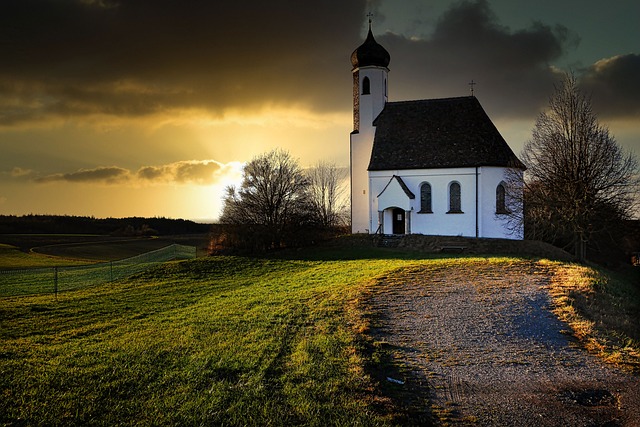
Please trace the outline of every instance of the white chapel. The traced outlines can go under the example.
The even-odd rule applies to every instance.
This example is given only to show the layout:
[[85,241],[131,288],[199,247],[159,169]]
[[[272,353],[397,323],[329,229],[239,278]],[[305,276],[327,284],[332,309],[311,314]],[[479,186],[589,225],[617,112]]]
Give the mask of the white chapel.
[[388,79],[390,56],[386,49],[375,41],[369,21],[369,31],[365,42],[352,53],[354,128],[350,137],[351,220],[353,233],[414,234],[517,239],[523,239],[523,229],[508,226],[508,197],[505,180],[509,171],[515,171],[521,178],[525,167],[512,151],[474,96],[394,102],[388,102]]

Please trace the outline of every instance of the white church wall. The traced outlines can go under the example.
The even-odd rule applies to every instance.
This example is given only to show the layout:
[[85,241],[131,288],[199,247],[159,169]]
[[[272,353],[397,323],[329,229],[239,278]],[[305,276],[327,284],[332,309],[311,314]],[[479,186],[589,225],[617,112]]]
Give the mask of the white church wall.
[[371,153],[373,136],[373,128],[365,129],[359,133],[351,133],[351,199],[352,221],[352,233],[366,233],[375,232],[370,227],[370,214],[369,205],[370,195],[367,168]]
[[523,231],[521,228],[513,233],[507,225],[508,218],[506,215],[496,213],[496,190],[498,185],[506,180],[507,168],[499,167],[482,167],[481,182],[482,182],[480,198],[486,203],[481,204],[481,208],[480,212],[482,237],[514,239],[521,240],[523,237]]
[[[389,206],[383,203],[389,203],[387,197],[379,200],[377,196],[381,193],[393,175],[400,176],[407,186],[415,195],[415,199],[410,201],[411,217],[411,232],[416,234],[463,236],[475,237],[475,168],[454,168],[446,169],[379,171],[369,172],[370,180],[372,212],[400,206]],[[454,181],[459,183],[461,187],[461,209],[463,213],[449,213],[449,184]],[[432,193],[432,213],[420,213],[420,186],[424,182],[431,183]],[[378,226],[377,217],[372,215],[371,229],[374,233]],[[408,201],[408,196],[404,196]],[[385,233],[387,228],[385,223]]]
[[[372,126],[373,122],[383,109],[387,100],[387,75],[388,70],[380,67],[359,67],[359,87],[360,95],[359,100],[360,112],[360,130],[362,131],[363,127]],[[370,94],[362,94],[364,78],[368,78],[370,82]]]
[[[367,171],[371,155],[375,130],[372,122],[380,113],[384,107],[387,99],[387,77],[388,69],[379,67],[361,67],[357,70],[358,82],[358,88],[353,89],[357,91],[358,103],[358,114],[359,120],[358,131],[354,131],[351,135],[350,144],[351,187],[352,233],[374,233],[377,228],[378,217],[376,211],[370,211],[371,192],[369,186],[368,172]],[[369,94],[363,93],[363,82],[365,78],[369,78]],[[372,224],[376,225],[372,229]]]
[[481,206],[480,215],[482,228],[484,237],[499,238],[504,238],[506,233],[500,223],[499,217],[496,213],[496,191],[497,187],[504,179],[504,168],[498,167],[482,167],[482,183],[481,198],[487,202]]
[[[383,213],[382,234],[393,234],[393,223],[392,212],[393,208],[398,208],[407,211],[412,211],[412,199],[410,199],[400,184],[397,179],[390,178],[383,188],[383,191],[376,196],[378,205],[386,207]],[[373,224],[377,226],[374,231],[378,229],[379,225]],[[371,214],[373,218],[375,215]]]
[[[431,235],[443,235],[476,237],[476,168],[453,168],[447,169],[376,171],[369,172],[370,200],[372,214],[368,225],[371,234],[378,229],[378,211],[384,211],[384,233],[390,234],[392,229],[391,220],[391,209],[395,207],[410,211],[412,233]],[[515,239],[523,239],[522,229],[511,232],[506,225],[506,217],[496,213],[496,189],[499,183],[504,182],[506,168],[498,167],[482,167],[477,170],[478,188],[478,208],[477,225],[479,237]],[[463,213],[449,213],[449,187],[452,182],[460,183],[461,190],[461,209]],[[420,187],[425,181],[431,185],[432,197],[432,213],[420,213],[421,207]],[[415,199],[410,199],[396,180],[390,181],[393,175],[399,176],[414,195]]]
[[412,199],[409,198],[397,180],[390,178],[382,189],[385,190],[377,195],[378,203],[380,206],[393,207],[397,207],[405,210],[406,211],[411,210],[412,206]]

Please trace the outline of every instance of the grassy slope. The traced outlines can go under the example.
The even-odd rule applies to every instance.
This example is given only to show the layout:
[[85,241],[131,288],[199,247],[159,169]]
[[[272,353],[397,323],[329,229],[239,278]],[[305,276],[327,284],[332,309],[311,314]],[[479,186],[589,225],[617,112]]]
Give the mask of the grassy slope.
[[63,294],[56,303],[50,296],[6,299],[0,307],[0,424],[22,421],[32,424],[172,424],[350,424],[377,425],[386,420],[372,411],[370,384],[355,346],[358,317],[347,308],[365,287],[372,276],[417,261],[393,259],[325,261],[272,260],[225,257],[170,264],[121,283],[85,291]]
[[85,264],[88,262],[53,257],[32,253],[28,254],[20,251],[15,247],[10,245],[0,243],[0,270],[7,269],[20,269],[25,268],[48,267],[67,265],[76,265]]
[[585,348],[609,362],[631,370],[640,373],[640,269],[632,268],[623,273],[611,273],[593,268],[572,264],[565,264],[558,269],[550,284],[550,290],[555,306],[554,313],[569,324],[574,334],[581,342]]
[[[428,267],[475,262],[471,259],[423,260],[394,252],[372,251],[354,259],[345,253],[319,253],[300,259],[253,259],[241,257],[222,257],[172,263],[122,282],[82,291],[62,294],[56,303],[51,296],[5,299],[0,301],[0,424],[82,424],[181,425],[185,424],[238,425],[382,425],[397,422],[393,413],[380,411],[373,384],[363,367],[374,362],[361,352],[360,334],[367,326],[356,302],[373,282],[373,278],[399,268],[420,263]],[[515,259],[490,259],[497,266]]]

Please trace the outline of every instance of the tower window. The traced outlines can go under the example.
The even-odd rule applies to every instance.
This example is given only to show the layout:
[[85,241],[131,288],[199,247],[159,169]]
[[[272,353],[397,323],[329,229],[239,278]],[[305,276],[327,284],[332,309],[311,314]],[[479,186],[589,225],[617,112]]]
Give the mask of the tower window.
[[367,95],[370,94],[370,81],[368,77],[364,77],[363,81],[362,92],[363,95]]

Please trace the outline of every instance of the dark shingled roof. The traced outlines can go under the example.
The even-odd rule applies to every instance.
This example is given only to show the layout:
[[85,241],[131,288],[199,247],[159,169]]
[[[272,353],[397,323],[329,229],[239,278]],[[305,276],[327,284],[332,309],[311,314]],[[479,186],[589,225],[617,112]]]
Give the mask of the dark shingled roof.
[[396,102],[388,102],[374,122],[376,129],[372,153],[368,170],[373,171],[380,170],[445,168],[491,166],[525,168],[500,134],[475,97],[466,97]]

